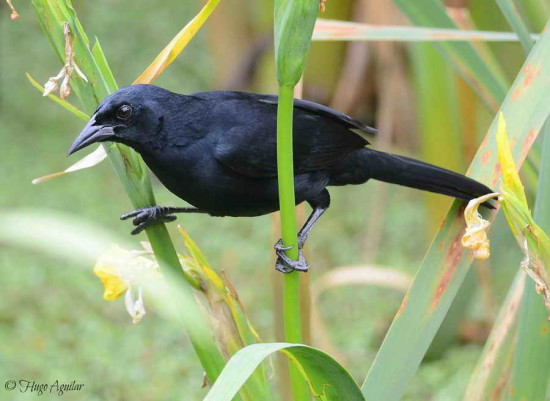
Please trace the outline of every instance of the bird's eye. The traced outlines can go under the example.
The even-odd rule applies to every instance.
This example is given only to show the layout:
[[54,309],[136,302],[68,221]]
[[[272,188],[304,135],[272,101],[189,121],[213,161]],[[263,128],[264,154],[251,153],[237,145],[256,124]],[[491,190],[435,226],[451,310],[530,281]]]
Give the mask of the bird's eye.
[[120,106],[116,113],[116,116],[118,119],[125,120],[129,119],[132,113],[132,107],[128,105],[124,105]]

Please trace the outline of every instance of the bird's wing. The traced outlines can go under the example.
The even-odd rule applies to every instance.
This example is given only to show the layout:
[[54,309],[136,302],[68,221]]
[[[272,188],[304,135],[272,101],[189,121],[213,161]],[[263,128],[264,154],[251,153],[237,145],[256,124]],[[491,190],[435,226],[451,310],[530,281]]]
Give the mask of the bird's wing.
[[[195,95],[216,102],[209,115],[215,127],[223,127],[216,129],[214,155],[219,162],[239,173],[252,177],[273,177],[277,175],[276,152],[276,114],[277,96],[261,95],[236,92],[209,92]],[[345,155],[354,150],[366,146],[369,142],[359,131],[363,134],[373,134],[376,130],[344,114],[315,103],[301,100],[295,100],[293,147],[295,174],[325,169],[342,159]]]
[[[371,144],[363,134],[376,134],[378,130],[365,124],[362,122],[342,113],[323,105],[314,102],[298,99],[294,99],[294,108],[316,115],[324,117],[333,121],[344,127],[346,127],[351,131],[360,136],[365,140],[367,144]],[[277,106],[278,102],[278,97],[274,95],[256,95],[259,97],[259,101]]]

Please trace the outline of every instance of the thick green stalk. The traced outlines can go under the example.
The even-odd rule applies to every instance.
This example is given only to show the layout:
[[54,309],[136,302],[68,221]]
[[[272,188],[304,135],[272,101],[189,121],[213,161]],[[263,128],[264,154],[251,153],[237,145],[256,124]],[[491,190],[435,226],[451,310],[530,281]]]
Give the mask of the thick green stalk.
[[[279,84],[279,96],[277,120],[277,157],[279,196],[281,219],[281,229],[283,245],[291,247],[286,253],[288,257],[294,260],[298,260],[298,249],[296,227],[292,134],[293,118],[293,89],[302,76],[311,41],[311,37],[319,6],[318,0],[276,0],[274,7],[274,44],[277,79]],[[283,299],[283,311],[286,341],[290,343],[302,343],[302,333],[300,311],[300,290],[299,277],[297,271],[286,275],[284,282]],[[292,392],[295,400],[309,400],[309,391],[295,364],[291,362],[289,367],[291,379]]]
[[[70,1],[66,0],[55,1],[51,0],[32,0],[40,23],[60,59],[64,61],[65,53],[62,22],[67,21],[70,26],[76,63],[88,78],[88,83],[74,77],[71,81],[71,87],[82,103],[87,113],[92,114],[101,99],[118,88],[101,49],[98,44],[91,48],[89,41]],[[207,321],[193,295],[191,287],[186,284],[177,287],[179,291],[173,291],[173,303],[180,313],[188,334],[210,382],[214,381],[222,370],[225,363],[212,335]],[[105,149],[117,175],[124,187],[132,203],[135,208],[156,205],[147,168],[139,155],[125,145],[105,144]],[[146,232],[161,267],[177,280],[183,280],[184,276],[172,242],[164,225],[147,228]]]
[[[293,107],[293,87],[281,85],[279,89],[279,99],[277,115],[277,159],[279,196],[281,220],[281,229],[283,245],[293,247],[285,253],[293,260],[298,260],[298,247],[296,227],[293,156],[292,137]],[[293,272],[285,275],[283,295],[283,311],[285,330],[285,341],[291,343],[302,343],[300,308],[300,299],[299,272]],[[309,399],[309,392],[296,366],[290,361],[290,372],[292,389],[295,400]]]
[[[281,214],[281,221],[283,245],[293,247],[286,252],[289,257],[294,260],[298,260],[295,205],[294,180],[293,154],[292,139],[293,97],[293,88],[286,86],[280,86],[279,91],[279,104],[277,116],[277,156],[279,199]],[[298,277],[298,274],[289,274],[288,277]]]

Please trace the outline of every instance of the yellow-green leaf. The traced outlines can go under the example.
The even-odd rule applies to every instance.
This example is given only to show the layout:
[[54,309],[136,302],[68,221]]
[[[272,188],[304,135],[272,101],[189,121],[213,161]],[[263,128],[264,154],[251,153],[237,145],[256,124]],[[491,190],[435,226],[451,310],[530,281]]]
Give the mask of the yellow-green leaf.
[[512,154],[510,148],[506,130],[506,122],[503,114],[500,112],[499,117],[496,138],[497,136],[497,146],[503,181],[503,191],[509,192],[515,195],[524,206],[526,209],[528,207],[523,186],[520,180]]
[[157,56],[154,60],[132,84],[148,84],[153,82],[178,56],[184,49],[190,41],[196,34],[221,0],[209,0],[205,6],[201,10],[172,40]]

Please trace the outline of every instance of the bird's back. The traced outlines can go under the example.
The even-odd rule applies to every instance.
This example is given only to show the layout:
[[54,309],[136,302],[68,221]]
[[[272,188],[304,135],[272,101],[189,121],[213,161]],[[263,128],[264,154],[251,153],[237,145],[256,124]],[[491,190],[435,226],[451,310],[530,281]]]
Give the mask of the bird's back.
[[[273,95],[263,95],[239,92],[218,91],[197,93],[192,96],[209,104],[207,115],[202,117],[208,121],[207,126],[211,140],[215,140],[214,153],[217,160],[229,168],[251,177],[275,177],[277,173],[276,164],[276,133],[277,97]],[[293,137],[294,145],[295,173],[299,174],[326,169],[338,162],[353,150],[362,148],[369,143],[362,134],[373,134],[375,130],[344,114],[318,104],[296,99],[295,104]]]

